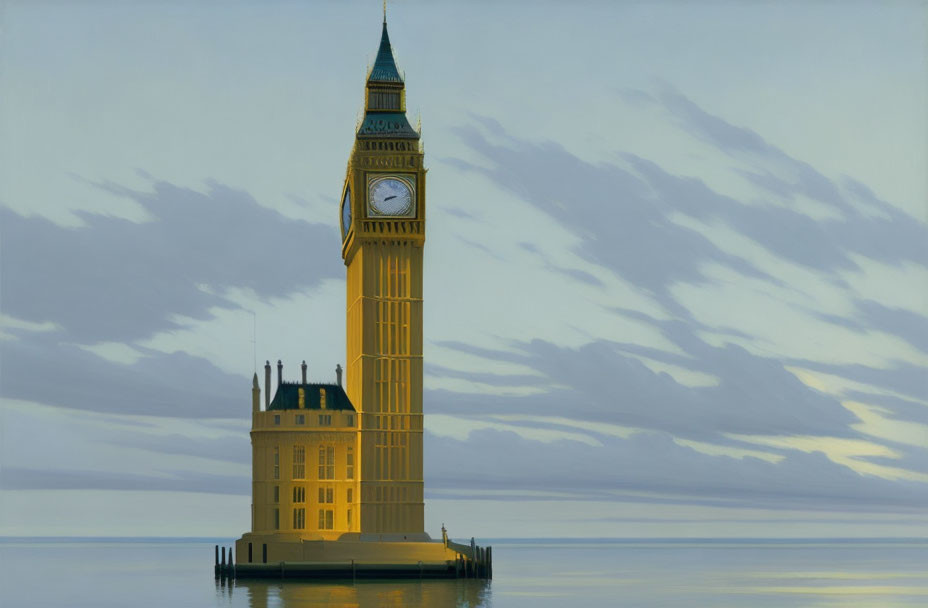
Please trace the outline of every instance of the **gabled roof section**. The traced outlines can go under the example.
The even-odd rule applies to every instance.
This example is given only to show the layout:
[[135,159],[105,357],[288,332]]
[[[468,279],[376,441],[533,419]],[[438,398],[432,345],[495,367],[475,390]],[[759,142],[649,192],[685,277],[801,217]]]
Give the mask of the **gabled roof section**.
[[380,45],[374,64],[367,82],[380,82],[403,83],[403,80],[397,68],[390,43],[387,28],[386,20],[384,20]]
[[[315,383],[284,383],[278,386],[274,397],[267,410],[289,410],[293,409],[322,410],[321,403],[321,391],[325,389],[326,401],[325,410],[339,410],[356,411],[342,387],[337,384]],[[302,389],[303,395],[304,407],[300,409],[300,393]]]

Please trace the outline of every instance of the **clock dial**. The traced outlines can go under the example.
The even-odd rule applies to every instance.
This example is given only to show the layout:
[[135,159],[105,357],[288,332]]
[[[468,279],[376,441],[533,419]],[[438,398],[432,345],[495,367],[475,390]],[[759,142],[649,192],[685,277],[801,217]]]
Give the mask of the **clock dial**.
[[346,237],[351,227],[352,214],[351,205],[351,197],[350,188],[346,186],[344,198],[342,204],[342,225],[343,239]]
[[405,178],[391,176],[373,178],[369,183],[369,212],[371,216],[381,216],[408,217],[415,214],[415,197],[412,183]]

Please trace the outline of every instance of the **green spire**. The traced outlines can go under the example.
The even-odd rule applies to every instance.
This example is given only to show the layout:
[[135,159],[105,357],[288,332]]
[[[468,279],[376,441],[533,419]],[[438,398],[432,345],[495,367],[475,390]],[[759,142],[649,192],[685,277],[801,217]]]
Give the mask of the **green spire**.
[[376,59],[367,81],[367,92],[365,114],[362,122],[357,131],[357,136],[361,138],[385,138],[418,139],[419,135],[408,122],[405,113],[405,85],[395,63],[385,21],[384,21],[380,45]]
[[368,82],[389,82],[402,83],[403,81],[396,66],[392,51],[388,34],[386,20],[384,20],[380,45],[374,64],[369,77]]

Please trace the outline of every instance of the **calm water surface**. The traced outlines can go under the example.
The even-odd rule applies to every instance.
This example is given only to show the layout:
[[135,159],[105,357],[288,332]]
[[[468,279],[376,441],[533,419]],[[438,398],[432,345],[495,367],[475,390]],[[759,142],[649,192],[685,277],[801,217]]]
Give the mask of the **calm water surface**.
[[31,542],[6,540],[0,543],[0,606],[199,607],[301,608],[310,606],[483,607],[611,606],[626,607],[874,607],[928,606],[928,542],[764,542],[686,541],[545,542],[483,541],[494,546],[494,580],[488,583],[472,581],[349,582],[238,582],[219,586],[212,577],[213,541],[139,542]]

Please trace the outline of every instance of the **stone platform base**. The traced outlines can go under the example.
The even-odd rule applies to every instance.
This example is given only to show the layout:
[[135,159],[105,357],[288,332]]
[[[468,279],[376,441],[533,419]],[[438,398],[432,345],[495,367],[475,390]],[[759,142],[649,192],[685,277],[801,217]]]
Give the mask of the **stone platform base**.
[[235,542],[235,562],[228,575],[238,578],[306,578],[347,579],[370,578],[487,578],[491,576],[490,553],[484,548],[440,541],[431,541],[426,534],[422,540],[417,540],[380,536],[352,535],[336,540],[313,540],[285,534],[257,534],[247,533]]

